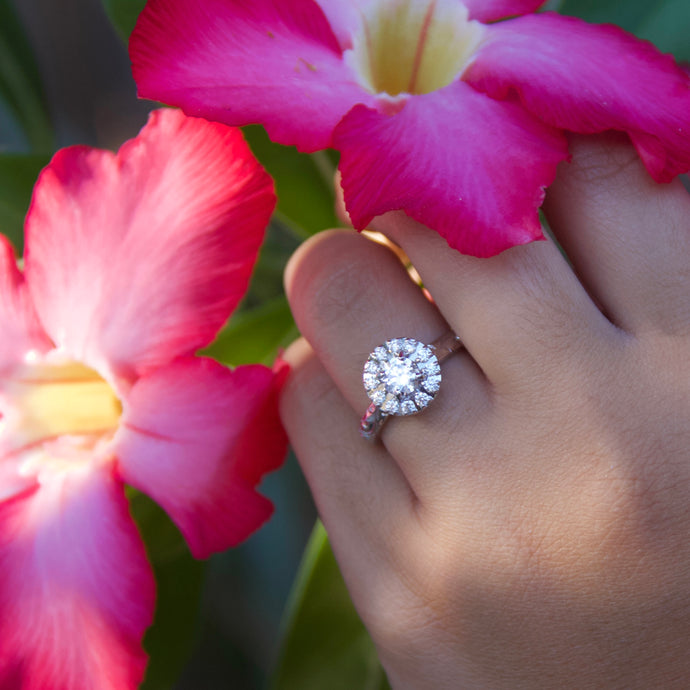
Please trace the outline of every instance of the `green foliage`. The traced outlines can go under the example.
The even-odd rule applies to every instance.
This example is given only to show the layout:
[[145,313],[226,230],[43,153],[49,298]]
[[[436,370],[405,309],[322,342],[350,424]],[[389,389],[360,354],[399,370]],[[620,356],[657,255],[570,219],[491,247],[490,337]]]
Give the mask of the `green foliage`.
[[126,42],[134,27],[139,14],[145,5],[145,0],[102,0],[105,9],[111,21],[122,38]]
[[324,152],[308,155],[298,153],[294,147],[287,147],[271,142],[263,128],[258,126],[244,127],[245,135],[254,153],[275,180],[279,200],[277,210],[279,219],[291,227],[295,233],[304,237],[324,229],[339,225],[334,212],[334,192],[333,183],[335,167],[328,155]]
[[317,523],[308,546],[293,589],[285,620],[285,632],[281,656],[271,683],[272,690],[385,690],[390,687],[379,663],[374,645],[353,606],[321,523]]
[[665,2],[659,2],[651,4],[651,8],[644,20],[636,30],[637,34],[651,41],[665,52],[670,52],[680,61],[690,61],[690,2],[686,0],[665,0]]
[[0,0],[0,97],[24,132],[32,150],[39,152],[46,152],[51,150],[53,143],[52,129],[37,65],[22,26],[8,0]]
[[298,334],[286,297],[278,297],[253,309],[246,309],[235,315],[213,344],[204,351],[204,353],[224,363],[234,366],[257,362],[269,365],[273,362],[279,349],[287,346]]
[[29,207],[33,188],[40,170],[49,162],[48,156],[38,155],[25,156],[21,155],[0,155],[0,232],[9,237],[19,255],[23,252],[23,225],[25,216]]
[[671,52],[679,60],[690,60],[690,3],[686,0],[658,0],[654,3],[646,0],[564,0],[560,8],[563,14],[578,16],[588,21],[600,23],[606,22],[616,24],[640,37],[651,41],[664,52]]
[[199,604],[206,564],[192,557],[183,538],[166,513],[144,494],[128,489],[131,510],[144,539],[148,555],[153,566],[157,589],[156,620],[146,633],[144,645],[150,657],[145,680],[140,690],[168,690],[174,686],[191,654],[196,640]]
[[299,335],[283,290],[283,274],[286,262],[299,243],[290,228],[274,221],[269,226],[253,276],[248,293],[241,306],[215,340],[203,353],[231,366],[258,362],[271,366],[280,349],[284,348]]
[[277,219],[276,214],[267,228],[266,235],[261,247],[259,258],[255,267],[248,293],[243,303],[243,308],[253,308],[284,295],[283,276],[284,270],[289,258],[302,241],[301,235],[295,233],[294,228],[281,222]]

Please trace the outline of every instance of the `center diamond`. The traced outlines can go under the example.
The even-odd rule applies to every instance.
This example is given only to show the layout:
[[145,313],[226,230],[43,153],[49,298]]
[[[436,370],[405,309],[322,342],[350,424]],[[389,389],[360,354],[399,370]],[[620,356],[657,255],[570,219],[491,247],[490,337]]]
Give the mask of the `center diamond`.
[[411,394],[414,390],[415,384],[419,378],[420,374],[410,359],[394,359],[384,364],[386,385],[392,390],[398,393]]
[[396,338],[388,341],[371,353],[364,367],[363,382],[368,395],[374,404],[388,415],[412,415],[424,409],[435,396],[439,389],[441,378],[440,366],[431,346],[409,338]]

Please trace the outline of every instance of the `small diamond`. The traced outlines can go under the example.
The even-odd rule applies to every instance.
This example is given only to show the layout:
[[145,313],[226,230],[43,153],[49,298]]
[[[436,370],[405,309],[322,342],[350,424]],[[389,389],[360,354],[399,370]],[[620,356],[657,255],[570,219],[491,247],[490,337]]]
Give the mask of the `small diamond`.
[[368,395],[374,404],[380,407],[385,400],[387,395],[385,387],[381,383],[375,390],[368,391]]
[[400,407],[400,403],[396,397],[389,395],[384,401],[381,406],[381,409],[385,412],[393,415],[398,414]]
[[365,370],[363,377],[363,382],[365,387],[367,391],[370,391],[377,386],[377,378],[374,372],[370,372]]
[[421,409],[423,409],[430,403],[433,398],[429,395],[422,391],[417,391],[415,395],[415,405]]
[[382,361],[386,359],[389,354],[387,349],[383,346],[378,346],[370,356],[370,358],[373,354],[373,358],[376,360]]
[[396,338],[388,341],[382,346],[376,348],[369,357],[364,367],[363,380],[366,391],[373,403],[385,413],[393,415],[410,415],[420,411],[430,403],[438,390],[441,380],[439,363],[431,347],[410,338]]
[[385,346],[388,352],[397,355],[401,354],[404,350],[404,339],[394,339],[387,342]]
[[430,347],[422,343],[418,343],[415,349],[415,356],[417,361],[421,363],[426,363],[430,361],[435,361],[435,357]]
[[436,375],[431,375],[427,377],[423,384],[424,389],[430,394],[435,394],[439,390],[441,379],[441,375],[440,374]]
[[401,415],[408,415],[415,414],[418,410],[414,402],[410,400],[404,400],[400,406],[400,411]]
[[377,364],[373,359],[369,359],[366,363],[364,368],[364,372],[367,373],[375,373],[377,369]]
[[440,366],[435,356],[433,356],[433,359],[430,359],[420,362],[420,367],[426,375],[435,375],[440,373]]

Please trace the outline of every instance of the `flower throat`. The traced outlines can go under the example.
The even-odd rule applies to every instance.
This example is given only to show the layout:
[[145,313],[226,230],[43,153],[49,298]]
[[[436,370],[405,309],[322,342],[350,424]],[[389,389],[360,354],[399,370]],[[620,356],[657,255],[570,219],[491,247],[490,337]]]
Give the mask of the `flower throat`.
[[379,0],[370,5],[365,12],[360,30],[353,38],[353,47],[346,59],[356,73],[361,84],[372,93],[385,93],[392,96],[403,94],[424,94],[443,88],[459,77],[470,62],[483,36],[484,30],[482,24],[468,19],[468,12],[465,6],[456,0]]

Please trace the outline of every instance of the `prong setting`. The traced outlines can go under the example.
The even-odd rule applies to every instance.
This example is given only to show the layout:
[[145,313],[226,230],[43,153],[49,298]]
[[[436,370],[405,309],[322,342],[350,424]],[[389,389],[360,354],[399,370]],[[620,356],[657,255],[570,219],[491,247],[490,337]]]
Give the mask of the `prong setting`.
[[439,390],[441,379],[441,369],[434,347],[410,338],[393,338],[378,347],[369,355],[364,367],[363,381],[366,392],[373,404],[387,415],[407,416],[419,413],[429,405]]

